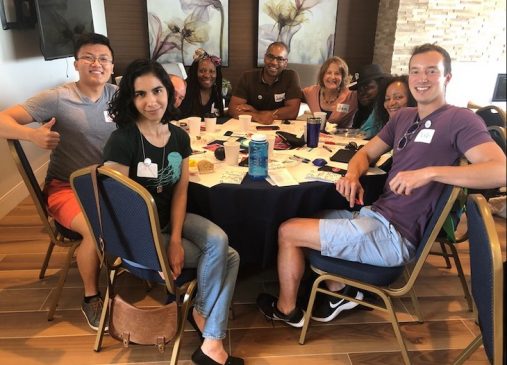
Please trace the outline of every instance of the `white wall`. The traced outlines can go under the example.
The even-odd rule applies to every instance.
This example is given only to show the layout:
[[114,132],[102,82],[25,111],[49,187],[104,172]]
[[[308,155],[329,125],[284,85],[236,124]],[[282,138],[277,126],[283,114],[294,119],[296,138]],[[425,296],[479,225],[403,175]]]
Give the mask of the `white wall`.
[[447,102],[454,105],[466,107],[469,101],[481,106],[495,105],[506,111],[506,102],[492,102],[493,93],[496,83],[498,73],[506,73],[506,63],[467,62],[452,62],[452,78],[447,88]]
[[[0,110],[21,102],[40,91],[64,83],[77,80],[77,74],[73,68],[73,57],[50,61],[44,61],[40,51],[38,29],[22,30],[0,30]],[[11,157],[6,141],[0,138],[0,166],[2,166],[0,181],[0,219],[28,195],[20,176]],[[46,172],[49,153],[28,143],[24,143],[26,152],[39,181],[43,181]],[[104,5],[103,0],[91,0],[95,32],[107,35]]]

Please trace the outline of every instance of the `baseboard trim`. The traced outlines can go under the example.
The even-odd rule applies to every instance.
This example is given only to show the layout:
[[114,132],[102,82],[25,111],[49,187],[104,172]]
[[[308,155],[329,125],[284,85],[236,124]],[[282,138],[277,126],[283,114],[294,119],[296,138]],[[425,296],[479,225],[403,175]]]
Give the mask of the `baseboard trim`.
[[[10,190],[0,198],[0,220],[21,203],[25,198],[29,196],[29,192],[24,183],[20,177],[20,181]],[[49,160],[42,165],[37,169],[33,171],[38,182],[42,184],[45,178],[47,173],[47,169],[49,162]]]

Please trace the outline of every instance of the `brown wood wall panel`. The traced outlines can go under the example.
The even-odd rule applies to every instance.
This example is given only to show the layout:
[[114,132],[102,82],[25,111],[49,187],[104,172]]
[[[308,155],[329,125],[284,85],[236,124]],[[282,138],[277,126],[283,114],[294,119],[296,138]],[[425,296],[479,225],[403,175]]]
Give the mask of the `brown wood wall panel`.
[[149,45],[147,25],[147,19],[146,0],[105,0],[104,2],[108,35],[115,53],[115,75],[122,75],[126,66],[133,60],[137,58],[144,58],[149,56]]
[[353,74],[362,66],[372,62],[374,51],[376,27],[379,4],[379,0],[339,0],[338,7],[337,29],[335,41],[335,54],[345,59],[349,67],[349,71]]
[[[335,44],[335,54],[345,59],[349,65],[351,72],[357,71],[360,66],[370,63],[373,58],[374,46],[379,0],[338,0],[338,14]],[[108,34],[115,52],[115,73],[120,76],[129,62],[136,58],[149,56],[149,44],[147,26],[146,0],[104,0]],[[258,0],[229,0],[229,66],[223,69],[223,76],[231,81],[233,86],[236,85],[242,72],[255,67],[257,34]]]

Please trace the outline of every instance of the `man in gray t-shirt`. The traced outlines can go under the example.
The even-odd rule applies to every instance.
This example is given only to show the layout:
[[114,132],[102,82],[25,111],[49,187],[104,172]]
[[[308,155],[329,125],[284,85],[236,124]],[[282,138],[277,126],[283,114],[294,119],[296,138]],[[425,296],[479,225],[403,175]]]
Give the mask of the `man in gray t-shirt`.
[[[99,262],[94,242],[78,203],[69,184],[69,176],[75,170],[93,164],[102,162],[102,150],[111,133],[115,128],[107,113],[109,102],[118,87],[107,83],[113,71],[113,53],[108,38],[102,35],[92,33],[81,36],[76,42],[74,67],[79,74],[79,81],[63,85],[43,92],[29,99],[25,103],[11,107],[0,112],[0,137],[30,141],[43,148],[52,150],[44,189],[47,196],[48,211],[60,224],[79,233],[83,237],[77,252],[78,268],[84,284],[84,295],[82,310],[90,327],[97,329],[102,308],[102,301],[98,288]],[[45,123],[36,128],[31,128],[26,125],[34,122]]]
[[[446,86],[451,79],[451,60],[447,51],[437,45],[425,44],[414,49],[409,64],[409,88],[417,103],[417,108],[408,108],[397,113],[377,135],[355,154],[349,163],[347,173],[336,184],[336,190],[348,200],[351,209],[356,203],[363,204],[363,189],[358,178],[367,172],[369,165],[386,152],[393,150],[393,162],[382,196],[370,207],[362,207],[359,212],[340,210],[331,212],[323,219],[311,219],[295,218],[284,222],[279,229],[278,271],[280,284],[280,298],[264,293],[259,295],[257,303],[261,311],[267,316],[295,327],[304,326],[303,311],[296,306],[296,296],[304,268],[304,247],[319,250],[324,255],[379,266],[400,266],[413,258],[423,230],[431,216],[444,184],[480,189],[506,186],[506,155],[491,138],[480,118],[468,110],[447,105],[445,95]],[[357,303],[319,293],[312,316],[316,321],[326,322],[332,320],[342,311],[354,308]],[[339,291],[351,297],[362,299],[364,294],[353,287],[334,282],[326,284],[331,291]],[[463,156],[471,163],[465,166],[455,166],[456,160]]]

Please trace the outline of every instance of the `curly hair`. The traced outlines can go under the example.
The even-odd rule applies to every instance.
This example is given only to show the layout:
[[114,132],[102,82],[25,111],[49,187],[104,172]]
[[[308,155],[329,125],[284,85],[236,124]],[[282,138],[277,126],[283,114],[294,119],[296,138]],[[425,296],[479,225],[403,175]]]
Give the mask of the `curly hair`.
[[334,63],[338,65],[342,78],[341,82],[339,86],[339,90],[343,90],[349,84],[350,80],[349,71],[347,63],[341,58],[337,56],[334,56],[327,59],[320,67],[317,79],[318,84],[323,88],[324,86],[323,78],[327,70],[332,63]]
[[387,123],[389,119],[389,115],[387,111],[384,106],[385,97],[387,90],[388,86],[396,82],[400,82],[404,84],[406,88],[407,92],[407,107],[412,107],[417,106],[416,100],[415,100],[410,91],[408,83],[408,75],[393,75],[385,79],[384,87],[380,88],[377,96],[374,110],[375,114],[375,121],[378,127],[383,127]]
[[134,85],[136,79],[141,76],[151,74],[158,78],[166,89],[168,96],[168,102],[167,107],[160,123],[166,124],[177,115],[174,105],[174,88],[165,70],[158,62],[146,59],[136,59],[128,65],[119,85],[119,89],[115,93],[112,99],[108,110],[109,114],[118,127],[123,127],[131,124],[135,124],[139,116],[139,113],[134,103],[135,92]]
[[[208,56],[200,58],[196,58],[192,63],[190,67],[187,80],[187,93],[186,100],[188,97],[189,111],[195,111],[200,110],[201,106],[200,95],[200,85],[198,79],[198,68],[200,63],[208,60],[216,67],[216,78],[211,90],[211,98],[215,103],[215,107],[218,108],[220,117],[224,115],[224,108],[222,100],[222,76],[221,65],[216,65],[211,58],[213,56]],[[184,103],[187,103],[185,99]]]

